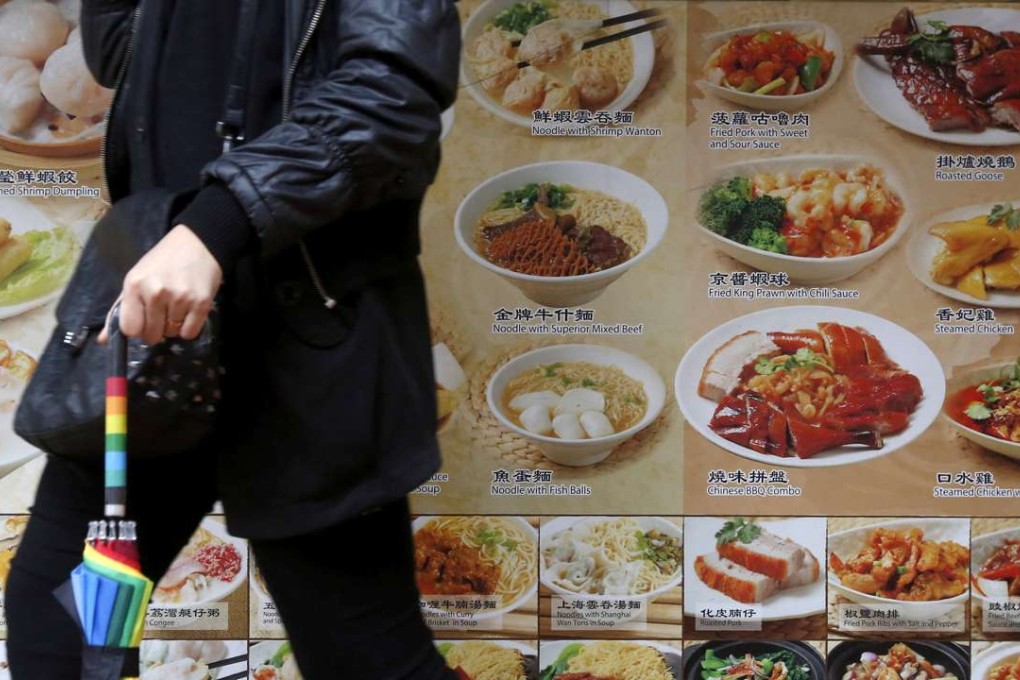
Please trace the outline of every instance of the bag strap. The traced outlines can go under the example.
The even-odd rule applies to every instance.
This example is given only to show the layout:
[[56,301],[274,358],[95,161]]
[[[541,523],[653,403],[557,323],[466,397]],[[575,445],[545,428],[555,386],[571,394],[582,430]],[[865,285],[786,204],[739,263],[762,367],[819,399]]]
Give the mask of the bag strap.
[[222,114],[216,126],[216,132],[223,141],[223,153],[227,152],[238,142],[244,140],[245,123],[251,74],[252,56],[259,6],[259,0],[241,0],[241,4],[234,50],[234,56],[229,72],[229,79]]

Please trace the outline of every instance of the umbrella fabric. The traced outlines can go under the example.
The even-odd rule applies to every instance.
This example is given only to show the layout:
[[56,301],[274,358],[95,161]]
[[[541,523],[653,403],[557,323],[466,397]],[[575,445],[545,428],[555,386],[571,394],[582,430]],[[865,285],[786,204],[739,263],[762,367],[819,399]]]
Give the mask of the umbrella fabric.
[[[119,639],[119,646],[137,646],[141,641],[143,630],[145,609],[154,587],[153,582],[136,569],[114,560],[101,553],[90,545],[86,545],[82,566],[88,571],[132,590],[127,606],[123,608],[123,619],[117,622],[122,626],[122,633]],[[104,644],[106,635],[101,639],[94,641],[90,640],[90,644]],[[109,613],[114,614],[115,597]]]

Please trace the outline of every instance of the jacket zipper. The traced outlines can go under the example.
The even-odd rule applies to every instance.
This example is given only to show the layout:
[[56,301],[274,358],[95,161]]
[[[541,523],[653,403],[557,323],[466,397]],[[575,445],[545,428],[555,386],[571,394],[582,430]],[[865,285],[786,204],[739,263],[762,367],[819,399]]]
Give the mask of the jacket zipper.
[[[282,117],[283,121],[288,121],[290,113],[293,83],[300,62],[319,24],[325,8],[326,0],[317,0],[311,19],[300,42],[297,47],[283,85],[283,94]],[[338,305],[337,300],[329,294],[312,259],[304,239],[299,239],[299,245],[300,251],[312,283],[327,309],[333,309]]]
[[126,74],[135,44],[136,30],[141,11],[141,4],[133,10],[128,43],[114,83],[114,95],[104,117],[104,127],[103,138],[100,150],[100,166],[102,174],[101,181],[104,196],[107,203],[112,202],[108,181],[108,174],[107,163],[110,134],[110,126],[115,108],[120,98],[120,89]]

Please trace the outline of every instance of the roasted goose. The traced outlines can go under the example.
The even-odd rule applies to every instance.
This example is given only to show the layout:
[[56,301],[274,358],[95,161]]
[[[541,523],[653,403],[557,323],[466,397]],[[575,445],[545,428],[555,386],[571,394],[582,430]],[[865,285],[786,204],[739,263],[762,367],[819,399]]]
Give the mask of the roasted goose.
[[933,131],[968,129],[979,132],[990,126],[1001,126],[1020,130],[1020,34],[1007,31],[998,34],[977,26],[942,26],[933,24],[934,31],[922,32],[913,13],[905,8],[898,13],[890,27],[877,36],[863,38],[856,47],[861,54],[884,55],[889,64],[894,81],[908,102],[926,121]]
[[890,360],[879,340],[866,331],[831,322],[818,324],[817,329],[767,333],[748,331],[728,341],[709,358],[699,383],[699,395],[719,403],[708,426],[721,437],[758,452],[782,457],[793,455],[803,458],[840,446],[861,446],[875,449],[883,447],[883,436],[903,432],[924,394],[919,379]]

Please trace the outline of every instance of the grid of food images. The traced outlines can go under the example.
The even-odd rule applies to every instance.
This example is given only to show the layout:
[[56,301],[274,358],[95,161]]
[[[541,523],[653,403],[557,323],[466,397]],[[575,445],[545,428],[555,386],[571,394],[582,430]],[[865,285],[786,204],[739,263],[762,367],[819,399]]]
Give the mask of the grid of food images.
[[[443,468],[412,493],[415,574],[423,615],[447,664],[466,680],[1020,680],[1020,266],[1020,5],[1005,2],[694,1],[676,0],[459,0],[463,42],[458,101],[443,116],[443,166],[421,209],[422,265],[428,287]],[[105,210],[99,149],[113,93],[94,83],[83,61],[75,0],[12,0],[0,4],[0,601],[45,458],[11,432],[13,413],[51,332],[54,307],[92,226]],[[274,600],[245,541],[228,533],[221,513],[208,516],[156,588],[146,621],[141,680],[297,680],[302,676]],[[3,609],[0,603],[0,680],[8,680]]]

